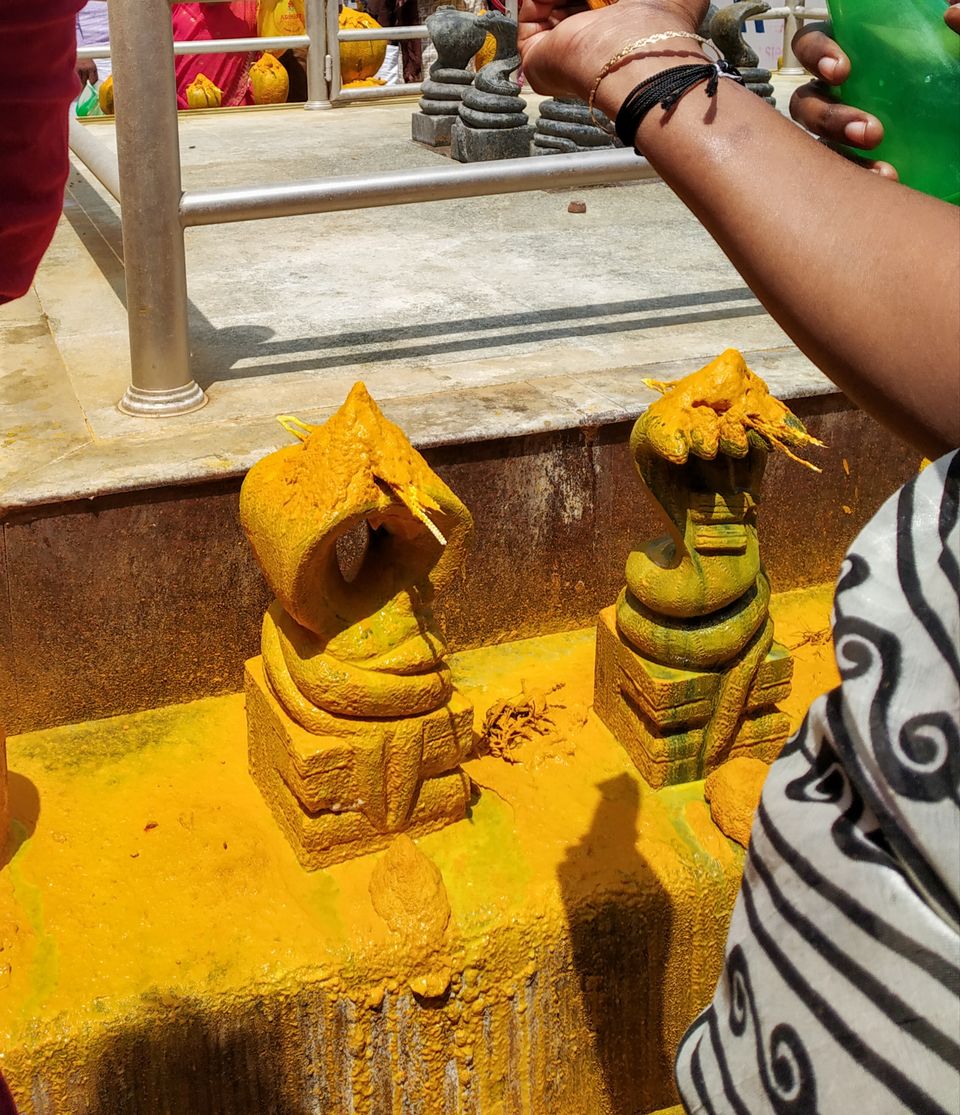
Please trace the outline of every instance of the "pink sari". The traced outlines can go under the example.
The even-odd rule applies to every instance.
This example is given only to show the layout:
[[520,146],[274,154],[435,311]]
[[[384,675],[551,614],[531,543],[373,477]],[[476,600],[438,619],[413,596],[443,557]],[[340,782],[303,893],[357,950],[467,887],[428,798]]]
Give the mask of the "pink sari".
[[[236,0],[228,4],[176,3],[172,5],[174,41],[220,39],[257,36],[257,0]],[[201,72],[222,91],[222,106],[227,107],[253,103],[249,88],[249,69],[259,52],[246,53],[176,56],[176,71],[178,108],[187,108],[186,88]]]

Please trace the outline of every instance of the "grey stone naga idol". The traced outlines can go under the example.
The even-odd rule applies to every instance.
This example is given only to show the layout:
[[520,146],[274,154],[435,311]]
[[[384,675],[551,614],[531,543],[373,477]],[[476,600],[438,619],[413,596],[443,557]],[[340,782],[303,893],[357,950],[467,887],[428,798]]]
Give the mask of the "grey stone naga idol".
[[457,119],[461,100],[475,78],[469,62],[484,43],[486,34],[475,15],[444,4],[426,19],[426,25],[438,56],[421,88],[420,111],[412,116],[412,139],[435,148],[449,146],[451,142],[451,127]]
[[451,156],[462,163],[529,156],[532,132],[525,110],[526,103],[519,95],[521,86],[509,76],[519,68],[520,61],[517,45],[517,22],[498,12],[488,12],[476,19],[477,27],[493,35],[496,45],[495,58],[479,71],[472,87],[465,92],[459,108],[459,118],[452,127]]

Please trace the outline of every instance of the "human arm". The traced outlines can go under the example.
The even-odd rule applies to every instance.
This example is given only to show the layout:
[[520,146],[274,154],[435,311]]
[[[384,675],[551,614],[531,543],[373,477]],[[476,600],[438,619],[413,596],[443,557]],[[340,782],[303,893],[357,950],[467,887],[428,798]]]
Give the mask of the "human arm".
[[67,133],[69,105],[77,93],[75,19],[80,0],[51,0],[40,6],[30,0],[7,0],[0,28],[0,52],[7,62],[0,108],[0,304],[25,294],[54,232],[62,207],[64,189],[69,169]]
[[[882,142],[884,130],[882,123],[877,117],[854,106],[845,104],[833,97],[827,87],[839,87],[849,78],[851,67],[849,59],[829,33],[829,24],[807,24],[793,39],[794,54],[804,67],[816,79],[795,90],[790,101],[790,115],[805,128],[828,142],[870,152]],[[897,170],[889,163],[864,157],[861,161],[863,166],[885,177],[898,180]]]
[[[960,442],[960,210],[856,167],[819,144],[746,89],[724,79],[713,102],[705,98],[702,86],[685,95],[669,114],[656,107],[641,124],[636,141],[650,162],[706,227],[768,310],[794,341],[848,396],[931,457]],[[525,0],[521,9],[521,54],[526,77],[538,91],[586,98],[601,67],[630,41],[666,30],[694,31],[706,6],[701,0],[621,0],[617,6],[578,15],[539,0]],[[670,40],[620,68],[600,83],[596,104],[612,119],[636,83],[663,69],[695,60],[703,51],[693,39]]]
[[78,60],[76,70],[78,78],[82,85],[88,84],[95,85],[99,79],[99,73],[95,61],[91,59]]

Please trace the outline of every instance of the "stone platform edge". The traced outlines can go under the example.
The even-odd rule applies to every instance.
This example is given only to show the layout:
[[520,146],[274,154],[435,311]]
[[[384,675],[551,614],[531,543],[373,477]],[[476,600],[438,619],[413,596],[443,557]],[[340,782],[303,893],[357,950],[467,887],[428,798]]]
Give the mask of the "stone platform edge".
[[[8,511],[0,525],[0,717],[10,734],[174,704],[242,689],[244,661],[259,652],[260,624],[271,597],[238,522],[238,503],[242,467],[234,460],[212,474],[204,464],[185,481],[96,495],[116,481],[107,477],[89,496]],[[589,626],[621,590],[627,554],[660,529],[629,452],[630,422],[591,424],[443,444],[422,448],[428,463],[471,509],[475,523],[473,547],[463,571],[436,599],[435,612],[452,652]],[[763,560],[775,592],[835,581],[846,549],[879,506],[918,469],[919,455],[837,394],[791,399],[791,407],[828,447],[815,454],[823,472],[816,474],[774,452],[767,467],[759,524]],[[515,420],[505,412],[499,419],[507,427]]]
[[[294,441],[274,416],[237,420],[205,420],[206,407],[191,415],[162,419],[128,417],[129,431],[121,436],[98,437],[80,414],[69,424],[62,417],[50,425],[41,404],[37,414],[24,402],[21,425],[0,459],[0,521],[17,512],[78,500],[241,478],[258,459]],[[421,451],[578,430],[590,431],[636,420],[660,395],[642,382],[647,378],[675,381],[702,365],[697,358],[584,372],[581,376],[541,376],[422,394],[376,398],[379,406]],[[814,397],[830,398],[837,390],[802,354],[792,347],[743,351],[748,364],[767,381],[773,394],[789,404]],[[339,396],[328,405],[297,411],[297,417],[311,426],[325,422],[345,400]],[[702,364],[715,354],[703,353]]]

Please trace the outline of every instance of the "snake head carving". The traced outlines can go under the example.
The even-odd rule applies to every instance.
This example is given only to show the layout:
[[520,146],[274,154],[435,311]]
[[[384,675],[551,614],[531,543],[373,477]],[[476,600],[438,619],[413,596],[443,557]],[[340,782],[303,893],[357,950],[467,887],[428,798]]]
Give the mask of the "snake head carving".
[[710,21],[710,37],[728,63],[737,68],[753,68],[759,65],[759,57],[743,37],[743,26],[746,19],[760,17],[771,8],[762,0],[742,0],[717,12]]

